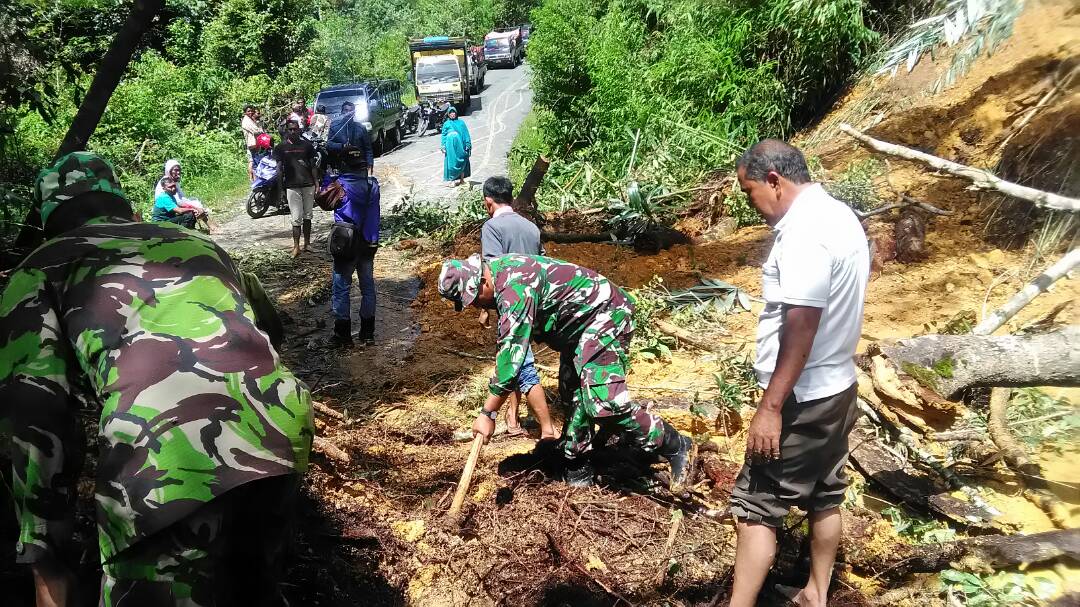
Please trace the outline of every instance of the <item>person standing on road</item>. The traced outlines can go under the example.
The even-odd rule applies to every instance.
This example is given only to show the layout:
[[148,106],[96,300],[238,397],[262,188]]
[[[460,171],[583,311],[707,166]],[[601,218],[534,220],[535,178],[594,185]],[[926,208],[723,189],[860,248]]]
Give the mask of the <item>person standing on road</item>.
[[254,180],[254,168],[257,163],[258,148],[257,139],[258,135],[265,132],[263,128],[257,122],[257,113],[253,105],[245,105],[241,125],[245,140],[245,144],[248,155],[249,182]]
[[[544,255],[540,236],[540,230],[534,223],[516,213],[512,207],[512,183],[507,177],[489,177],[483,185],[484,205],[490,219],[484,223],[481,232],[482,256],[487,262],[506,254]],[[518,408],[521,396],[525,396],[529,406],[535,414],[541,430],[541,439],[556,439],[558,435],[552,422],[548,405],[535,364],[533,351],[529,345],[517,379],[516,389],[509,395],[506,415],[507,433],[512,436],[524,434],[518,418]],[[481,310],[480,323],[488,327],[488,310]]]
[[16,267],[0,299],[0,424],[13,461],[12,491],[20,529],[15,560],[32,568],[38,605],[74,605],[78,589],[71,564],[78,563],[78,546],[73,545],[77,489],[84,460],[83,407],[99,408],[95,496],[102,575],[100,605],[154,607],[230,605],[285,605],[279,586],[301,475],[306,469],[314,430],[309,390],[283,366],[263,326],[280,323],[257,281],[240,273],[230,257],[208,237],[170,225],[136,221],[111,166],[94,153],[72,152],[38,175],[34,189],[47,241]]
[[350,295],[353,273],[356,272],[361,292],[360,321],[360,339],[366,344],[374,343],[376,302],[376,286],[374,278],[374,258],[378,248],[380,224],[380,191],[378,182],[373,176],[373,152],[370,138],[366,129],[356,117],[354,104],[345,101],[342,105],[340,117],[331,125],[327,147],[332,153],[331,163],[338,175],[324,177],[322,187],[327,187],[335,180],[343,187],[344,195],[342,204],[335,212],[335,222],[350,226],[354,241],[345,254],[336,256],[333,261],[332,308],[335,319],[333,338],[337,345],[346,346],[352,344]]
[[560,392],[564,402],[571,393],[572,403],[562,437],[562,451],[567,461],[566,482],[572,486],[588,486],[594,483],[595,473],[588,455],[595,435],[593,426],[600,425],[601,431],[624,432],[642,450],[665,457],[670,465],[672,491],[682,486],[689,470],[691,441],[666,422],[630,399],[626,383],[633,326],[633,299],[598,273],[578,265],[546,257],[510,254],[485,263],[480,255],[444,261],[438,283],[439,294],[453,302],[457,311],[467,306],[499,311],[496,371],[490,382],[488,396],[473,425],[473,432],[488,439],[493,433],[498,412],[516,385],[532,339],[547,344],[560,352],[560,367],[574,372],[560,373]]
[[778,234],[763,268],[763,296],[766,302],[758,323],[755,371],[764,392],[748,430],[746,461],[738,477],[731,498],[731,512],[737,520],[738,537],[731,607],[753,606],[776,553],[776,531],[793,504],[809,512],[811,543],[811,573],[807,584],[793,600],[801,606],[824,607],[842,530],[840,508],[847,485],[848,436],[857,418],[856,370],[853,359],[860,335],[869,269],[869,253],[864,231],[852,211],[812,181],[801,151],[783,141],[766,139],[749,148],[736,163],[739,186]]
[[291,255],[294,259],[300,255],[300,236],[303,232],[303,252],[309,249],[313,214],[315,186],[317,182],[316,171],[316,153],[313,145],[302,137],[299,123],[289,120],[286,126],[286,139],[274,148],[273,155],[282,171],[282,180],[291,214],[293,246]]
[[468,129],[463,120],[459,119],[456,107],[450,106],[447,111],[447,119],[442,126],[441,139],[441,148],[444,155],[444,173],[443,180],[450,183],[452,187],[463,185],[466,177],[471,175],[470,159],[472,147],[471,137]]

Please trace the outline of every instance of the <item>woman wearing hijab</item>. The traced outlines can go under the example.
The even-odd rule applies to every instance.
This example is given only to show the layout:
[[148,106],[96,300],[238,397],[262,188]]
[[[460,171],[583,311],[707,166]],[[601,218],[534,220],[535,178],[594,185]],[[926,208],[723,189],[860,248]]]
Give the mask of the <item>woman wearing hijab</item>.
[[444,156],[444,181],[454,182],[451,187],[462,185],[466,177],[471,175],[470,157],[472,146],[471,137],[468,129],[464,122],[459,118],[456,108],[452,106],[448,109],[448,116],[442,127],[441,146]]
[[175,189],[173,196],[178,207],[194,209],[196,218],[206,215],[207,211],[203,205],[196,199],[188,198],[181,188],[181,181],[182,171],[179,162],[174,159],[170,159],[165,162],[164,169],[164,173],[155,186],[154,195],[155,201],[162,192],[166,191],[165,184],[166,178],[171,178],[175,185]]

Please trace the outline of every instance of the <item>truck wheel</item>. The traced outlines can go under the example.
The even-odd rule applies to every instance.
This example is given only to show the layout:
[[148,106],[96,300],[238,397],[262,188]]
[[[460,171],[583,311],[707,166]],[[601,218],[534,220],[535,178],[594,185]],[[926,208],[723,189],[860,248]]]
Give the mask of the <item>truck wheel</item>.
[[384,135],[382,131],[378,131],[377,137],[372,139],[372,152],[374,156],[381,156],[383,152]]

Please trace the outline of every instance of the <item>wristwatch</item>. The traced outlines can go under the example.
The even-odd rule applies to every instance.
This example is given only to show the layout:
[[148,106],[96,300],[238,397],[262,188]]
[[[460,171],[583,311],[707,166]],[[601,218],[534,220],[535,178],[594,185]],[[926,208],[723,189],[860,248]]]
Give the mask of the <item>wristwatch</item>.
[[481,408],[479,411],[479,415],[482,416],[487,417],[493,421],[496,421],[498,417],[498,411],[486,411]]

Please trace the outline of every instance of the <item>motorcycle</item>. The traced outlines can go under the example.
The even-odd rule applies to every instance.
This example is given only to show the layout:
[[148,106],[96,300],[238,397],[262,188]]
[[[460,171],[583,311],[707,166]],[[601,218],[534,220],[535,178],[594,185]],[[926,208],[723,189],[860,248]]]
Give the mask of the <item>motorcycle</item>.
[[428,129],[440,130],[447,117],[449,108],[451,107],[449,101],[437,106],[425,101],[421,101],[420,106],[420,123],[418,129],[418,135],[423,136]]
[[413,134],[417,132],[420,123],[421,105],[417,104],[406,109],[402,121],[402,129],[407,134]]
[[329,156],[325,139],[320,138],[310,131],[306,131],[300,136],[311,143],[315,150],[315,168],[320,175],[326,171]]
[[268,155],[260,159],[255,169],[255,179],[252,183],[251,190],[246,206],[246,210],[250,217],[257,219],[263,217],[271,207],[275,207],[277,213],[288,210],[286,195],[279,176],[278,162]]

